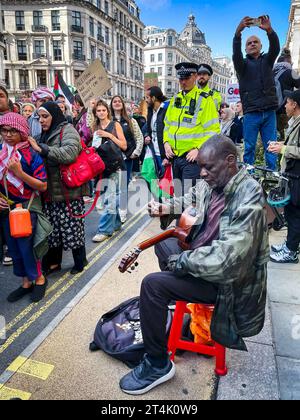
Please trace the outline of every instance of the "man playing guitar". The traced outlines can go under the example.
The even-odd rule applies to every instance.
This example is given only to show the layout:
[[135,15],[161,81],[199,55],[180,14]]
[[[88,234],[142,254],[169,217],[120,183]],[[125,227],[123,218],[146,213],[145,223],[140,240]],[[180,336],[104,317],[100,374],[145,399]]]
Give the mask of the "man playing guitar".
[[263,328],[265,316],[266,292],[266,268],[269,257],[268,232],[263,193],[258,183],[243,169],[238,169],[236,148],[230,139],[221,135],[216,135],[206,142],[199,151],[198,162],[201,179],[188,195],[182,198],[172,200],[167,204],[149,203],[149,212],[151,217],[161,217],[162,226],[165,230],[172,221],[181,216],[182,210],[192,206],[196,222],[184,239],[184,248],[177,238],[172,237],[156,245],[155,249],[162,272],[148,275],[142,282],[140,300],[140,316],[144,343],[147,354],[140,365],[121,379],[120,386],[123,392],[133,395],[141,395],[173,377],[175,373],[175,365],[169,359],[167,348],[166,327],[168,306],[171,301],[186,301],[194,303],[215,304],[215,309],[211,326],[211,331],[213,340],[229,348],[247,350],[243,338],[257,335]]

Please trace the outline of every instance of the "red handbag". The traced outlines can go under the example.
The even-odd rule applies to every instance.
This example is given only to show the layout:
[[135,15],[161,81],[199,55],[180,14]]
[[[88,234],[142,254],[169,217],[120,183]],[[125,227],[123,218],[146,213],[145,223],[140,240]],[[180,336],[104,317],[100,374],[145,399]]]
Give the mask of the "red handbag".
[[[103,173],[105,169],[105,165],[103,161],[93,147],[87,147],[81,139],[82,148],[83,148],[75,162],[66,165],[62,164],[60,167],[61,178],[63,185],[70,189],[79,187],[87,183],[91,180],[95,178]],[[60,143],[62,144],[63,133],[64,129],[62,129],[60,135]]]

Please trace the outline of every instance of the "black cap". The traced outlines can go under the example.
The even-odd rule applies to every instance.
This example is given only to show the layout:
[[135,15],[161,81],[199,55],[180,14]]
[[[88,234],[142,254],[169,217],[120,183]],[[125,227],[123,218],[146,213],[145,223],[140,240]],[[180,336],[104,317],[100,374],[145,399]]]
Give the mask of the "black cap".
[[285,97],[293,100],[294,101],[300,106],[300,90],[291,91],[285,90],[284,93]]
[[176,65],[175,68],[177,71],[177,77],[180,79],[185,79],[189,78],[192,74],[197,74],[198,69],[198,65],[194,63],[183,62]]
[[198,70],[198,74],[203,73],[205,73],[209,75],[210,76],[214,75],[213,74],[213,70],[211,66],[207,64],[203,63],[199,65]]

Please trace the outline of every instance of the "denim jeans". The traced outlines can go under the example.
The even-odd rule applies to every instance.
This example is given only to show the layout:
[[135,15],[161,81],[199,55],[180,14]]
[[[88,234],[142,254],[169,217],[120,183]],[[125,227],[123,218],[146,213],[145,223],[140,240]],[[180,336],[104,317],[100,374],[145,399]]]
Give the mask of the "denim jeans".
[[121,184],[120,191],[121,189],[120,198],[120,209],[124,211],[127,211],[128,199],[128,187],[132,177],[133,160],[131,159],[127,159],[126,161],[125,159],[125,164],[126,170],[124,171],[123,169],[121,179]]
[[269,141],[277,141],[276,118],[276,111],[266,111],[264,112],[255,112],[249,113],[244,116],[244,137],[245,147],[244,162],[251,165],[255,164],[255,158],[256,146],[258,138],[258,134],[261,133],[262,142],[264,147],[265,153],[266,164],[269,169],[275,170],[277,161],[277,155],[271,153],[267,151]]
[[119,181],[120,171],[111,175],[108,180],[108,185],[107,189],[105,193],[104,202],[104,211],[100,219],[98,229],[98,233],[103,235],[112,236],[115,231],[119,229],[122,225],[119,212],[120,190],[119,185]]

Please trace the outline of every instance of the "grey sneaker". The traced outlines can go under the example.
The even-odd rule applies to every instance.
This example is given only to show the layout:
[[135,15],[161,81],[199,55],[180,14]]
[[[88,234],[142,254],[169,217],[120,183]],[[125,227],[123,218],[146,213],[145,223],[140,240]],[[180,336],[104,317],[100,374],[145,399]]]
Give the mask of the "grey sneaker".
[[[281,252],[284,248],[285,246],[286,248],[287,241],[284,242],[284,243],[271,246],[271,249],[273,253],[276,253]],[[297,253],[299,256],[300,252],[300,249],[298,249]]]
[[290,251],[285,244],[280,252],[272,252],[270,256],[272,262],[277,263],[286,264],[291,263],[298,264],[299,262],[298,256],[297,252]]
[[163,368],[158,368],[153,366],[148,359],[146,355],[141,364],[121,379],[120,383],[120,387],[123,392],[132,395],[141,395],[146,393],[157,386],[173,378],[175,374],[176,369],[174,363],[168,359],[168,364]]

